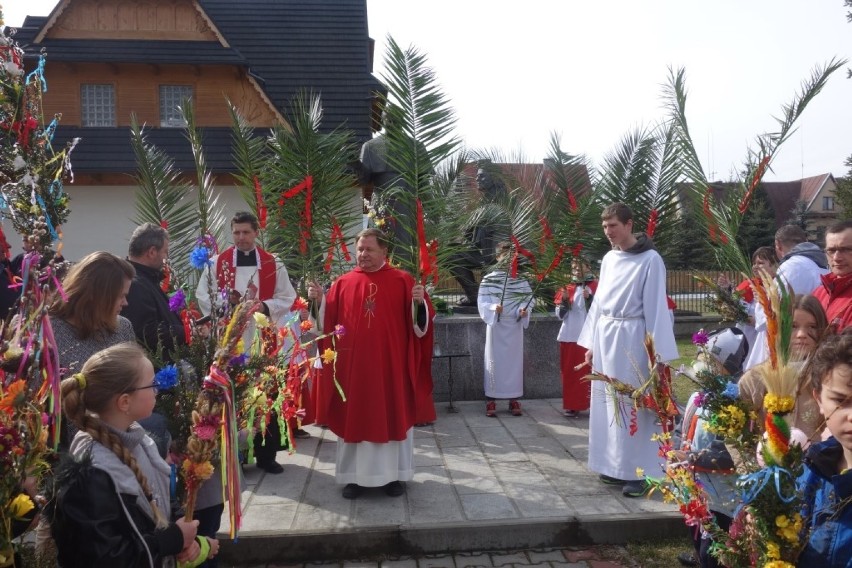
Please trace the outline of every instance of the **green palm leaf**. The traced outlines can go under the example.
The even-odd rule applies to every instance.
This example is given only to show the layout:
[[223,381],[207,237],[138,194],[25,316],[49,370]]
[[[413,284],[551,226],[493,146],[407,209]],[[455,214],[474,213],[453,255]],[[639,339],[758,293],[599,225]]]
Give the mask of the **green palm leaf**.
[[804,81],[790,103],[783,105],[777,131],[759,135],[756,139],[756,147],[747,149],[746,167],[743,179],[735,182],[730,190],[714,192],[705,176],[695,151],[686,120],[686,91],[683,69],[670,72],[669,84],[666,91],[667,105],[675,131],[675,141],[680,147],[683,158],[683,172],[690,182],[684,198],[688,203],[699,204],[703,215],[698,217],[710,236],[717,260],[722,268],[750,274],[749,255],[738,246],[737,237],[743,216],[748,209],[753,193],[770,167],[780,147],[795,130],[794,125],[807,106],[822,89],[832,74],[847,62],[833,58],[828,62],[813,69],[809,78]]
[[170,235],[170,254],[173,268],[180,273],[185,273],[189,267],[188,257],[194,242],[194,237],[186,238],[194,232],[196,216],[188,197],[191,191],[191,186],[182,180],[181,172],[175,168],[174,163],[164,152],[148,142],[143,128],[138,123],[135,115],[131,115],[131,146],[135,156],[137,171],[135,177],[137,186],[135,207],[136,215],[133,221],[138,225],[148,222],[166,227]]
[[[360,225],[363,205],[360,192],[350,166],[357,158],[351,132],[342,128],[337,128],[330,132],[321,132],[322,106],[320,96],[309,93],[302,93],[294,99],[288,118],[291,129],[276,126],[267,142],[270,155],[260,170],[265,199],[270,209],[270,223],[267,230],[270,246],[287,264],[292,275],[306,279],[329,282],[339,273],[348,268],[341,244],[334,235],[339,228],[347,237]],[[283,193],[304,181],[310,175],[313,181],[310,209],[310,227],[306,222],[307,191],[303,191],[288,199],[282,199]],[[326,262],[331,251],[331,264]]]

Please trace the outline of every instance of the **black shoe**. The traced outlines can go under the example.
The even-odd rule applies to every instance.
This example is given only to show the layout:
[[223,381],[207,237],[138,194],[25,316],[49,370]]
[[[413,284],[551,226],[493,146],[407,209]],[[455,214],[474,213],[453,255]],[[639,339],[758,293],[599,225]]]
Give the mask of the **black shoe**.
[[274,461],[270,462],[257,462],[257,468],[261,469],[270,474],[274,474],[275,475],[283,473],[284,469],[282,465]]
[[607,485],[623,485],[627,483],[626,481],[601,474],[598,479],[603,483]]
[[353,483],[345,485],[343,490],[342,495],[345,499],[355,499],[362,493],[363,489],[362,487]]
[[478,302],[474,299],[467,298],[463,298],[456,303],[457,306],[462,307],[476,307]]
[[632,481],[628,481],[622,488],[622,494],[627,497],[642,497],[648,492],[649,486],[647,482],[643,480],[636,480]]
[[678,554],[677,559],[682,566],[686,566],[690,567],[694,566],[698,566],[698,563],[693,552],[685,552]]
[[394,481],[387,484],[383,487],[384,491],[388,496],[395,497],[401,496],[405,491],[405,487],[402,482],[398,481]]
[[303,429],[296,429],[293,433],[293,437],[299,439],[306,439],[311,437],[310,433]]

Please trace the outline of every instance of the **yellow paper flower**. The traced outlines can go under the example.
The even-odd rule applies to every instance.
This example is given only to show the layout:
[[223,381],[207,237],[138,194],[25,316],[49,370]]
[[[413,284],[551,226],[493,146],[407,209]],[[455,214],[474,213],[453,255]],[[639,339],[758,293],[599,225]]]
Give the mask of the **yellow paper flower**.
[[777,543],[769,541],[766,546],[766,552],[767,556],[771,559],[776,560],[780,559],[780,549]]
[[643,478],[645,475],[644,469],[640,467],[637,467],[636,469],[636,473],[637,477]]
[[243,338],[239,339],[236,345],[236,352],[239,353],[244,353],[245,351],[244,343]]
[[796,568],[793,564],[780,560],[775,560],[768,563],[764,564],[764,568]]
[[336,352],[330,348],[326,348],[323,353],[322,356],[323,363],[330,364],[335,360],[336,356]]
[[15,519],[19,519],[23,517],[34,508],[34,503],[28,495],[21,493],[10,502],[8,509],[11,517]]
[[791,396],[780,396],[770,393],[765,395],[764,400],[764,408],[768,413],[783,414],[788,413],[794,409],[795,401]]
[[785,515],[780,515],[776,517],[775,523],[778,528],[776,534],[792,544],[797,544],[799,541],[799,533],[802,527],[802,520],[800,515],[797,512],[791,519]]
[[270,325],[270,321],[266,315],[259,311],[253,313],[253,317],[255,322],[258,327],[266,327]]

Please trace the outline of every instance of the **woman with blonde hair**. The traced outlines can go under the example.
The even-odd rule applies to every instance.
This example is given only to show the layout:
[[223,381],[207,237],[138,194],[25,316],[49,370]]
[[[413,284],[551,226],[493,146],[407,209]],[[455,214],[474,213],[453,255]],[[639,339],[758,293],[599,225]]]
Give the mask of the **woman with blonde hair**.
[[[801,362],[803,366],[805,361],[814,353],[828,326],[826,315],[819,301],[812,295],[797,295],[794,300],[793,311],[792,332],[790,343],[793,359]],[[803,368],[799,378],[799,387],[794,409],[791,414],[792,420],[791,426],[800,429],[812,441],[819,440],[820,434],[824,426],[824,420],[809,387],[809,377]],[[765,363],[746,371],[739,383],[739,392],[742,399],[751,402],[759,413],[759,424],[763,425],[765,417],[763,406],[763,400],[766,393],[766,388],[761,372]]]
[[137,421],[150,416],[156,402],[157,386],[153,366],[136,343],[123,343],[96,353],[83,366],[82,371],[62,381],[61,388],[63,409],[67,419],[78,428],[70,447],[71,460],[65,462],[57,473],[51,519],[51,530],[57,546],[59,563],[64,568],[106,566],[147,566],[151,568],[174,565],[174,560],[189,561],[193,566],[218,552],[218,542],[204,537],[195,538],[198,521],[189,522],[182,518],[170,523],[169,466],[160,458],[155,445]]
[[97,251],[86,256],[71,268],[62,283],[65,297],[58,296],[49,309],[51,321],[59,352],[59,361],[62,368],[66,369],[66,376],[76,371],[95,353],[118,343],[136,341],[131,322],[118,314],[127,305],[126,296],[135,273],[133,266],[127,261],[107,252]]

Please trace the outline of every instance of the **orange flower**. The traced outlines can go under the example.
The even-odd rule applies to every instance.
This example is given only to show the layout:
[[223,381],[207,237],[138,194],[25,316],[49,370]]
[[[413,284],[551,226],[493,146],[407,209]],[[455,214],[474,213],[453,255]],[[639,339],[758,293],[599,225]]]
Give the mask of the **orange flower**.
[[302,332],[306,332],[310,331],[313,327],[313,324],[308,320],[300,322],[300,327],[302,331]]
[[0,410],[5,410],[6,412],[11,414],[15,405],[21,398],[26,388],[26,382],[23,380],[19,380],[10,384],[0,399]]

